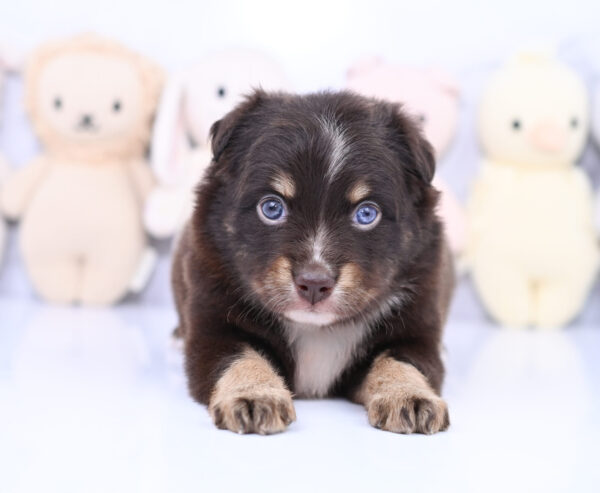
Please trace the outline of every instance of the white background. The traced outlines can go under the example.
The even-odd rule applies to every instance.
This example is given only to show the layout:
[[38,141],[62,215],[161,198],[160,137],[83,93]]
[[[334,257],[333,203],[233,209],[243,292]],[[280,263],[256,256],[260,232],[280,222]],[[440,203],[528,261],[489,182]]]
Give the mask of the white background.
[[[297,402],[298,422],[285,434],[269,438],[236,435],[214,429],[205,410],[187,397],[180,360],[165,344],[176,319],[171,307],[124,305],[112,310],[58,309],[23,299],[32,296],[17,255],[13,228],[9,258],[0,277],[0,492],[227,491],[227,486],[246,491],[526,491],[599,491],[598,448],[600,441],[600,367],[598,361],[600,307],[598,291],[576,330],[552,333],[500,331],[486,325],[467,283],[462,284],[446,334],[448,374],[444,393],[450,407],[452,426],[448,432],[434,437],[392,435],[369,428],[361,407],[339,401]],[[561,56],[574,65],[591,86],[600,74],[600,1],[453,0],[371,1],[166,1],[0,0],[0,43],[8,41],[25,52],[44,40],[90,30],[118,39],[152,57],[170,71],[191,64],[203,51],[240,45],[264,49],[279,58],[298,91],[342,87],[348,66],[363,55],[381,55],[389,61],[440,65],[452,71],[462,84],[462,115],[457,137],[441,171],[462,198],[479,161],[473,116],[481,86],[492,69],[519,46],[539,41],[557,45]],[[13,76],[6,89],[0,148],[16,166],[24,164],[35,153],[35,142],[21,108],[21,83]],[[165,257],[143,301],[147,304],[168,303],[167,261]],[[600,156],[591,144],[583,157],[590,172],[600,170]]]
[[[105,1],[54,0],[0,0],[0,42],[14,46],[24,55],[44,40],[90,31],[113,37],[150,56],[170,71],[193,64],[203,53],[220,48],[242,46],[263,49],[282,63],[297,91],[304,92],[328,88],[343,88],[347,68],[364,56],[378,55],[391,62],[441,66],[455,75],[461,86],[461,120],[454,144],[441,163],[441,174],[463,200],[480,162],[474,116],[482,85],[495,67],[519,48],[533,46],[552,47],[564,59],[579,71],[591,88],[598,81],[600,73],[600,2],[592,0],[548,1],[503,0],[499,1],[453,0],[373,1],[309,0],[290,2],[281,0],[159,1],[137,0]],[[20,80],[12,76],[5,91],[4,124],[0,126],[0,148],[15,166],[23,165],[36,153],[36,144],[22,109]],[[0,294],[32,297],[31,287],[23,274],[13,232],[7,261],[0,282]],[[146,303],[170,304],[167,254],[170,246],[158,245],[164,254],[153,280],[141,299]],[[458,290],[454,313],[463,319],[482,320],[482,312],[467,281]],[[600,157],[595,146],[589,145],[581,161],[594,178],[600,173]],[[597,320],[600,315],[600,293],[597,289],[595,299],[584,312],[583,320]]]
[[294,2],[275,0],[236,1],[232,0],[202,1],[192,0],[152,1],[144,0],[100,1],[59,0],[4,0],[0,13],[0,38],[18,41],[26,47],[32,47],[50,37],[90,30],[113,36],[155,58],[170,69],[192,62],[201,52],[225,46],[249,45],[267,50],[280,58],[300,91],[341,85],[347,66],[360,55],[377,53],[391,60],[421,63],[440,63],[459,70],[478,62],[494,60],[531,41],[569,42],[593,39],[598,32],[599,4],[593,0],[509,0],[501,1],[455,0],[383,1],[306,0]]

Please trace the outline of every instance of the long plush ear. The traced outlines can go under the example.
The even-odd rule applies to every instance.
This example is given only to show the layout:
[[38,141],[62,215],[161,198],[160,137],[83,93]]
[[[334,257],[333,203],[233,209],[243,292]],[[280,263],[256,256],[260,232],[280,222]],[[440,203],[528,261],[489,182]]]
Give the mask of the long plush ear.
[[408,116],[402,110],[400,105],[388,105],[391,107],[390,126],[396,136],[394,140],[396,148],[400,155],[405,171],[428,185],[432,182],[435,172],[435,154],[431,145],[424,137],[419,129],[418,125]]
[[184,111],[186,79],[184,74],[178,74],[171,77],[162,93],[153,129],[151,149],[151,166],[160,183],[167,185],[176,183],[185,177],[185,157],[189,144],[187,140],[187,128]]
[[267,94],[262,89],[258,89],[246,96],[246,99],[221,119],[211,125],[210,132],[211,143],[214,161],[218,161],[221,156],[231,141],[235,133],[241,125],[244,117],[254,109],[259,106]]

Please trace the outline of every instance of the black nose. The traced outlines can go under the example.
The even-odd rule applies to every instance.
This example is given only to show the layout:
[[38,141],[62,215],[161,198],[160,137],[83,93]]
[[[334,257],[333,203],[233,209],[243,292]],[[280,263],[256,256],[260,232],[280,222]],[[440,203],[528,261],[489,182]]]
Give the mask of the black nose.
[[93,121],[93,119],[91,115],[89,114],[83,114],[81,118],[80,124],[84,127],[88,127],[92,125]]
[[301,297],[308,301],[313,305],[329,297],[335,285],[335,281],[328,271],[324,267],[317,265],[310,265],[299,272],[295,278],[295,282],[297,291]]

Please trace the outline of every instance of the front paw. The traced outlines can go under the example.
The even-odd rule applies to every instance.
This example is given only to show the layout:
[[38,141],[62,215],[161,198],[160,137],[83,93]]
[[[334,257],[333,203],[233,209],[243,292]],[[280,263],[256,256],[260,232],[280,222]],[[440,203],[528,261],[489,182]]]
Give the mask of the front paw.
[[262,435],[278,433],[284,431],[296,418],[291,393],[285,389],[271,388],[255,389],[237,392],[210,403],[209,412],[216,426],[221,429],[227,429],[240,434],[257,433]]
[[436,396],[432,396],[388,395],[374,395],[367,407],[369,421],[372,426],[388,431],[406,434],[415,433],[432,434],[446,430],[449,426],[449,417],[447,405],[444,400]]

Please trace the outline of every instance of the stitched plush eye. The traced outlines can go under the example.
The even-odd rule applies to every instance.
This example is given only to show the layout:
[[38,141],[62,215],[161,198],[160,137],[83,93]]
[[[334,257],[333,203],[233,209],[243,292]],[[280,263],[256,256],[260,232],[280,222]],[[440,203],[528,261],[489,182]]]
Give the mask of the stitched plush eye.
[[513,129],[517,131],[520,130],[521,126],[521,121],[518,119],[514,119],[511,124]]
[[53,105],[56,110],[60,110],[62,107],[62,100],[60,97],[56,97],[53,101]]
[[113,103],[112,108],[114,112],[119,112],[122,108],[122,103],[119,101],[121,100],[115,100]]
[[226,96],[227,92],[225,87],[223,86],[219,86],[217,90],[217,94],[219,98],[223,98]]
[[353,221],[358,228],[365,229],[370,229],[374,227],[379,221],[381,217],[381,213],[377,205],[371,202],[362,202],[356,209],[353,215]]
[[266,196],[257,204],[257,211],[260,218],[267,224],[274,224],[283,222],[288,214],[284,203],[280,198],[273,196]]
[[576,129],[579,125],[579,121],[577,117],[573,117],[570,121],[570,125],[572,129]]

